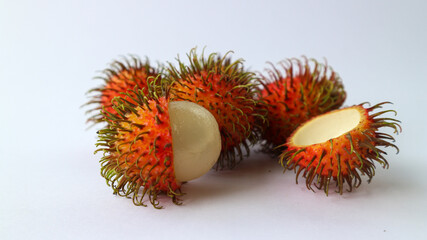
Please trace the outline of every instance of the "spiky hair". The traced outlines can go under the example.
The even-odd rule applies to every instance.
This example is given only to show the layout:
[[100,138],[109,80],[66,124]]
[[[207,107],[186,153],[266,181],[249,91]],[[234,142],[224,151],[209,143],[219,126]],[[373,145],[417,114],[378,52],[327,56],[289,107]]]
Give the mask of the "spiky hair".
[[146,206],[143,199],[147,196],[152,205],[156,208],[161,208],[157,196],[162,193],[171,197],[174,203],[179,204],[180,185],[175,178],[173,163],[172,139],[168,112],[169,88],[156,78],[149,77],[145,88],[130,90],[124,97],[115,97],[111,103],[115,113],[104,111],[102,116],[109,122],[108,126],[98,132],[99,136],[96,152],[104,152],[101,161],[101,174],[106,180],[108,185],[112,187],[114,194],[131,198],[135,205]]
[[295,129],[302,123],[317,115],[339,108],[343,103],[346,97],[346,93],[339,76],[327,63],[322,64],[314,59],[303,58],[299,59],[294,58],[285,60],[278,63],[277,67],[269,62],[271,69],[266,69],[267,76],[260,74],[263,88],[260,92],[259,98],[266,103],[264,106],[268,111],[268,115],[269,125],[265,125],[262,134],[264,150],[270,152],[279,145],[282,145]]
[[121,61],[115,60],[111,63],[109,67],[102,71],[102,75],[94,78],[96,79],[100,79],[105,82],[101,85],[88,91],[87,94],[90,99],[85,105],[94,105],[94,107],[85,112],[88,114],[92,114],[87,121],[94,124],[102,122],[104,117],[102,111],[116,113],[113,107],[112,99],[119,96],[124,97],[128,94],[132,94],[131,90],[135,88],[142,89],[147,89],[147,78],[157,76],[161,70],[160,69],[152,67],[147,57],[144,62],[137,56],[130,55],[129,57],[123,57]]

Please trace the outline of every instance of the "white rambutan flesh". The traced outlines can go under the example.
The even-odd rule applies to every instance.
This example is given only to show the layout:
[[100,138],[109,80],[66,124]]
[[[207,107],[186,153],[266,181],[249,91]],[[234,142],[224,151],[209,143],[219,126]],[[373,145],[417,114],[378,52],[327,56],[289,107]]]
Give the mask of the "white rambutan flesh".
[[321,143],[340,136],[347,132],[348,132],[355,128],[359,124],[361,117],[360,112],[353,108],[350,108],[339,111],[336,111],[329,114],[326,114],[321,117],[315,118],[304,125],[297,131],[295,133],[291,140],[292,140],[295,145],[303,146]]
[[213,115],[208,110],[197,104],[185,101],[169,102],[169,112],[172,135],[174,165],[175,177],[178,182],[185,182],[200,177],[209,171],[217,161],[221,151],[221,138],[218,125]]

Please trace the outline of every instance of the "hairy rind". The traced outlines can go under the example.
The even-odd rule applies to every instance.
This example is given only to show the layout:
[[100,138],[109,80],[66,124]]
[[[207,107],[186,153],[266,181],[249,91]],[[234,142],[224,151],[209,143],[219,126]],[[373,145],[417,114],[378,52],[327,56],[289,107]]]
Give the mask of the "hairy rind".
[[170,197],[175,204],[181,204],[178,198],[181,194],[180,185],[176,180],[174,175],[173,162],[172,140],[168,112],[169,90],[159,78],[149,77],[145,89],[132,90],[123,97],[115,97],[112,102],[116,114],[109,112],[103,112],[104,119],[109,122],[108,126],[98,131],[99,136],[95,153],[103,151],[103,156],[100,161],[101,165],[101,174],[112,189],[114,194],[132,199],[135,205],[148,206],[143,202],[147,199],[156,208],[162,208],[159,204],[158,195],[165,194]]
[[336,72],[326,63],[322,64],[315,60],[303,57],[302,60],[294,58],[285,60],[280,62],[276,65],[269,63],[271,69],[266,69],[267,76],[260,74],[261,82],[263,88],[260,92],[259,98],[266,104],[259,106],[268,110],[268,120],[269,124],[262,129],[261,135],[263,148],[265,152],[269,152],[275,154],[279,154],[283,149],[281,146],[296,128],[302,123],[313,117],[338,108],[342,105],[346,98],[346,94],[340,78]]
[[167,69],[166,68],[168,81],[172,84],[171,91],[171,98],[175,101],[183,100],[195,102],[209,110],[214,116],[218,123],[220,129],[222,144],[222,150],[218,161],[216,165],[216,169],[233,168],[242,160],[244,155],[249,155],[249,146],[255,144],[259,138],[258,134],[260,131],[261,125],[266,123],[266,110],[255,107],[261,104],[259,100],[255,99],[258,90],[258,86],[255,74],[244,70],[243,64],[243,60],[232,61],[228,53],[222,56],[214,52],[205,58],[204,51],[199,57],[196,53],[196,49],[194,47],[187,56],[189,61],[189,65],[185,65],[182,61],[178,59],[178,67],[174,67],[171,63]]
[[375,162],[379,163],[383,168],[388,168],[389,164],[385,158],[386,152],[377,147],[393,147],[399,152],[398,147],[392,143],[396,140],[390,135],[385,133],[379,132],[379,128],[389,127],[393,129],[396,135],[401,131],[400,121],[392,118],[384,118],[378,117],[389,112],[395,112],[394,110],[390,110],[373,113],[374,110],[380,108],[390,102],[384,102],[365,109],[362,104],[351,107],[357,109],[361,114],[362,118],[358,126],[352,130],[338,137],[322,143],[305,146],[294,146],[291,142],[292,134],[287,143],[282,146],[288,148],[280,155],[280,162],[285,170],[293,170],[296,174],[296,182],[301,172],[306,181],[307,188],[314,191],[312,185],[328,194],[331,181],[335,182],[337,188],[336,192],[343,195],[344,185],[347,184],[349,193],[355,188],[359,187],[362,182],[361,174],[368,176],[368,184],[375,174]]
[[137,56],[130,55],[129,57],[122,57],[122,60],[114,60],[109,67],[100,72],[103,75],[93,78],[103,80],[103,84],[88,91],[87,94],[90,99],[85,105],[95,106],[85,112],[90,116],[86,122],[96,124],[102,122],[104,117],[101,111],[107,111],[112,113],[116,113],[111,102],[114,97],[124,97],[128,94],[133,94],[130,90],[147,88],[147,77],[155,77],[161,73],[161,67],[155,68],[153,67],[147,58],[143,61]]

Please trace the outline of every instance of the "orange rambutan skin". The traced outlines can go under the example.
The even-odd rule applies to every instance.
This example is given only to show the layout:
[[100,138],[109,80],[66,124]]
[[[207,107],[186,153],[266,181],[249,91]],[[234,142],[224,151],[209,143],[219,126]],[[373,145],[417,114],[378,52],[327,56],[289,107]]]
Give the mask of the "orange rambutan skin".
[[[331,71],[330,75],[325,74],[328,68],[319,64],[313,60],[314,67],[310,68],[308,60],[304,63],[299,60],[290,60],[287,62],[282,62],[280,64],[284,69],[286,75],[283,75],[278,69],[273,66],[273,70],[269,70],[269,79],[262,77],[266,83],[262,83],[264,87],[260,92],[259,98],[265,102],[268,113],[268,119],[269,125],[265,125],[262,135],[262,138],[266,140],[266,148],[276,147],[283,144],[296,128],[302,123],[307,121],[313,117],[338,108],[342,105],[346,98],[346,94],[339,78],[335,72]],[[298,71],[294,73],[294,63],[298,66]],[[284,65],[288,63],[289,67]]]
[[[172,140],[167,101],[164,97],[158,99],[158,104],[153,100],[148,100],[150,110],[139,107],[136,108],[137,113],[129,113],[126,117],[129,122],[124,122],[120,123],[121,127],[131,131],[122,131],[118,130],[116,137],[118,139],[113,146],[118,150],[112,156],[117,162],[118,167],[122,170],[126,171],[126,175],[130,178],[137,178],[136,183],[140,184],[146,188],[150,188],[168,192],[170,188],[174,191],[178,189],[180,185],[175,179],[173,164],[173,159]],[[139,128],[144,125],[143,129]]]
[[224,76],[220,74],[209,74],[205,70],[191,76],[187,80],[193,84],[182,84],[177,80],[172,87],[173,89],[172,93],[176,100],[183,100],[195,102],[210,111],[218,123],[221,135],[222,149],[226,151],[231,148],[235,147],[242,143],[251,133],[252,126],[251,125],[255,120],[253,115],[254,109],[254,104],[250,101],[241,101],[242,96],[247,96],[250,100],[250,93],[244,88],[236,88],[238,82],[220,80]]
[[107,184],[114,190],[114,194],[131,198],[135,205],[147,206],[143,203],[146,195],[154,208],[161,208],[157,199],[158,194],[164,193],[171,197],[175,204],[181,204],[178,199],[181,183],[176,181],[174,169],[174,164],[171,127],[168,108],[169,98],[167,94],[160,96],[156,95],[157,91],[165,93],[162,88],[166,85],[160,83],[159,78],[150,80],[147,96],[141,89],[131,91],[137,97],[133,98],[129,92],[126,97],[135,101],[135,105],[125,98],[117,97],[112,100],[113,106],[117,113],[104,112],[104,117],[109,123],[105,128],[98,131],[99,138],[96,145],[98,149],[94,152],[103,151],[103,156],[100,161],[101,165],[101,175],[107,180]]

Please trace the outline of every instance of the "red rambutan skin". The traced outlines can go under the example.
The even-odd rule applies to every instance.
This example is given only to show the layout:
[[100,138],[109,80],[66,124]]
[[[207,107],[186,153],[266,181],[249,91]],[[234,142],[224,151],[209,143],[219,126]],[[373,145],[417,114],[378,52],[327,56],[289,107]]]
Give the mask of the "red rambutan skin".
[[[259,98],[265,103],[268,113],[267,117],[269,124],[265,126],[262,132],[262,137],[265,141],[265,149],[271,151],[271,149],[283,144],[290,135],[300,124],[305,122],[313,117],[338,108],[342,105],[345,100],[346,96],[343,86],[339,77],[333,70],[326,65],[321,65],[317,61],[305,59],[303,60],[294,59],[280,62],[279,65],[284,71],[285,75],[273,65],[271,70],[267,70],[269,77],[262,76],[262,80],[263,88],[260,92]],[[309,66],[311,62],[313,66]]]
[[377,147],[393,147],[398,150],[397,146],[388,141],[395,141],[391,135],[379,132],[378,129],[382,127],[388,127],[393,128],[397,134],[401,128],[397,120],[390,118],[376,118],[380,115],[389,112],[396,112],[392,110],[371,114],[374,109],[380,108],[385,103],[381,103],[369,108],[364,108],[363,104],[350,107],[359,111],[361,117],[359,125],[350,131],[338,137],[325,142],[306,146],[298,146],[293,144],[292,139],[295,133],[290,137],[285,145],[286,149],[281,156],[281,163],[286,169],[295,170],[297,180],[301,172],[306,179],[306,185],[308,189],[313,190],[311,186],[315,180],[314,185],[319,189],[323,189],[326,194],[328,194],[330,180],[335,181],[338,188],[337,192],[343,194],[343,186],[346,182],[349,188],[348,191],[352,191],[353,187],[359,187],[361,183],[361,179],[360,175],[367,175],[370,182],[375,173],[375,167],[374,162],[380,163],[384,168],[388,168],[389,164],[383,155],[387,153]]

